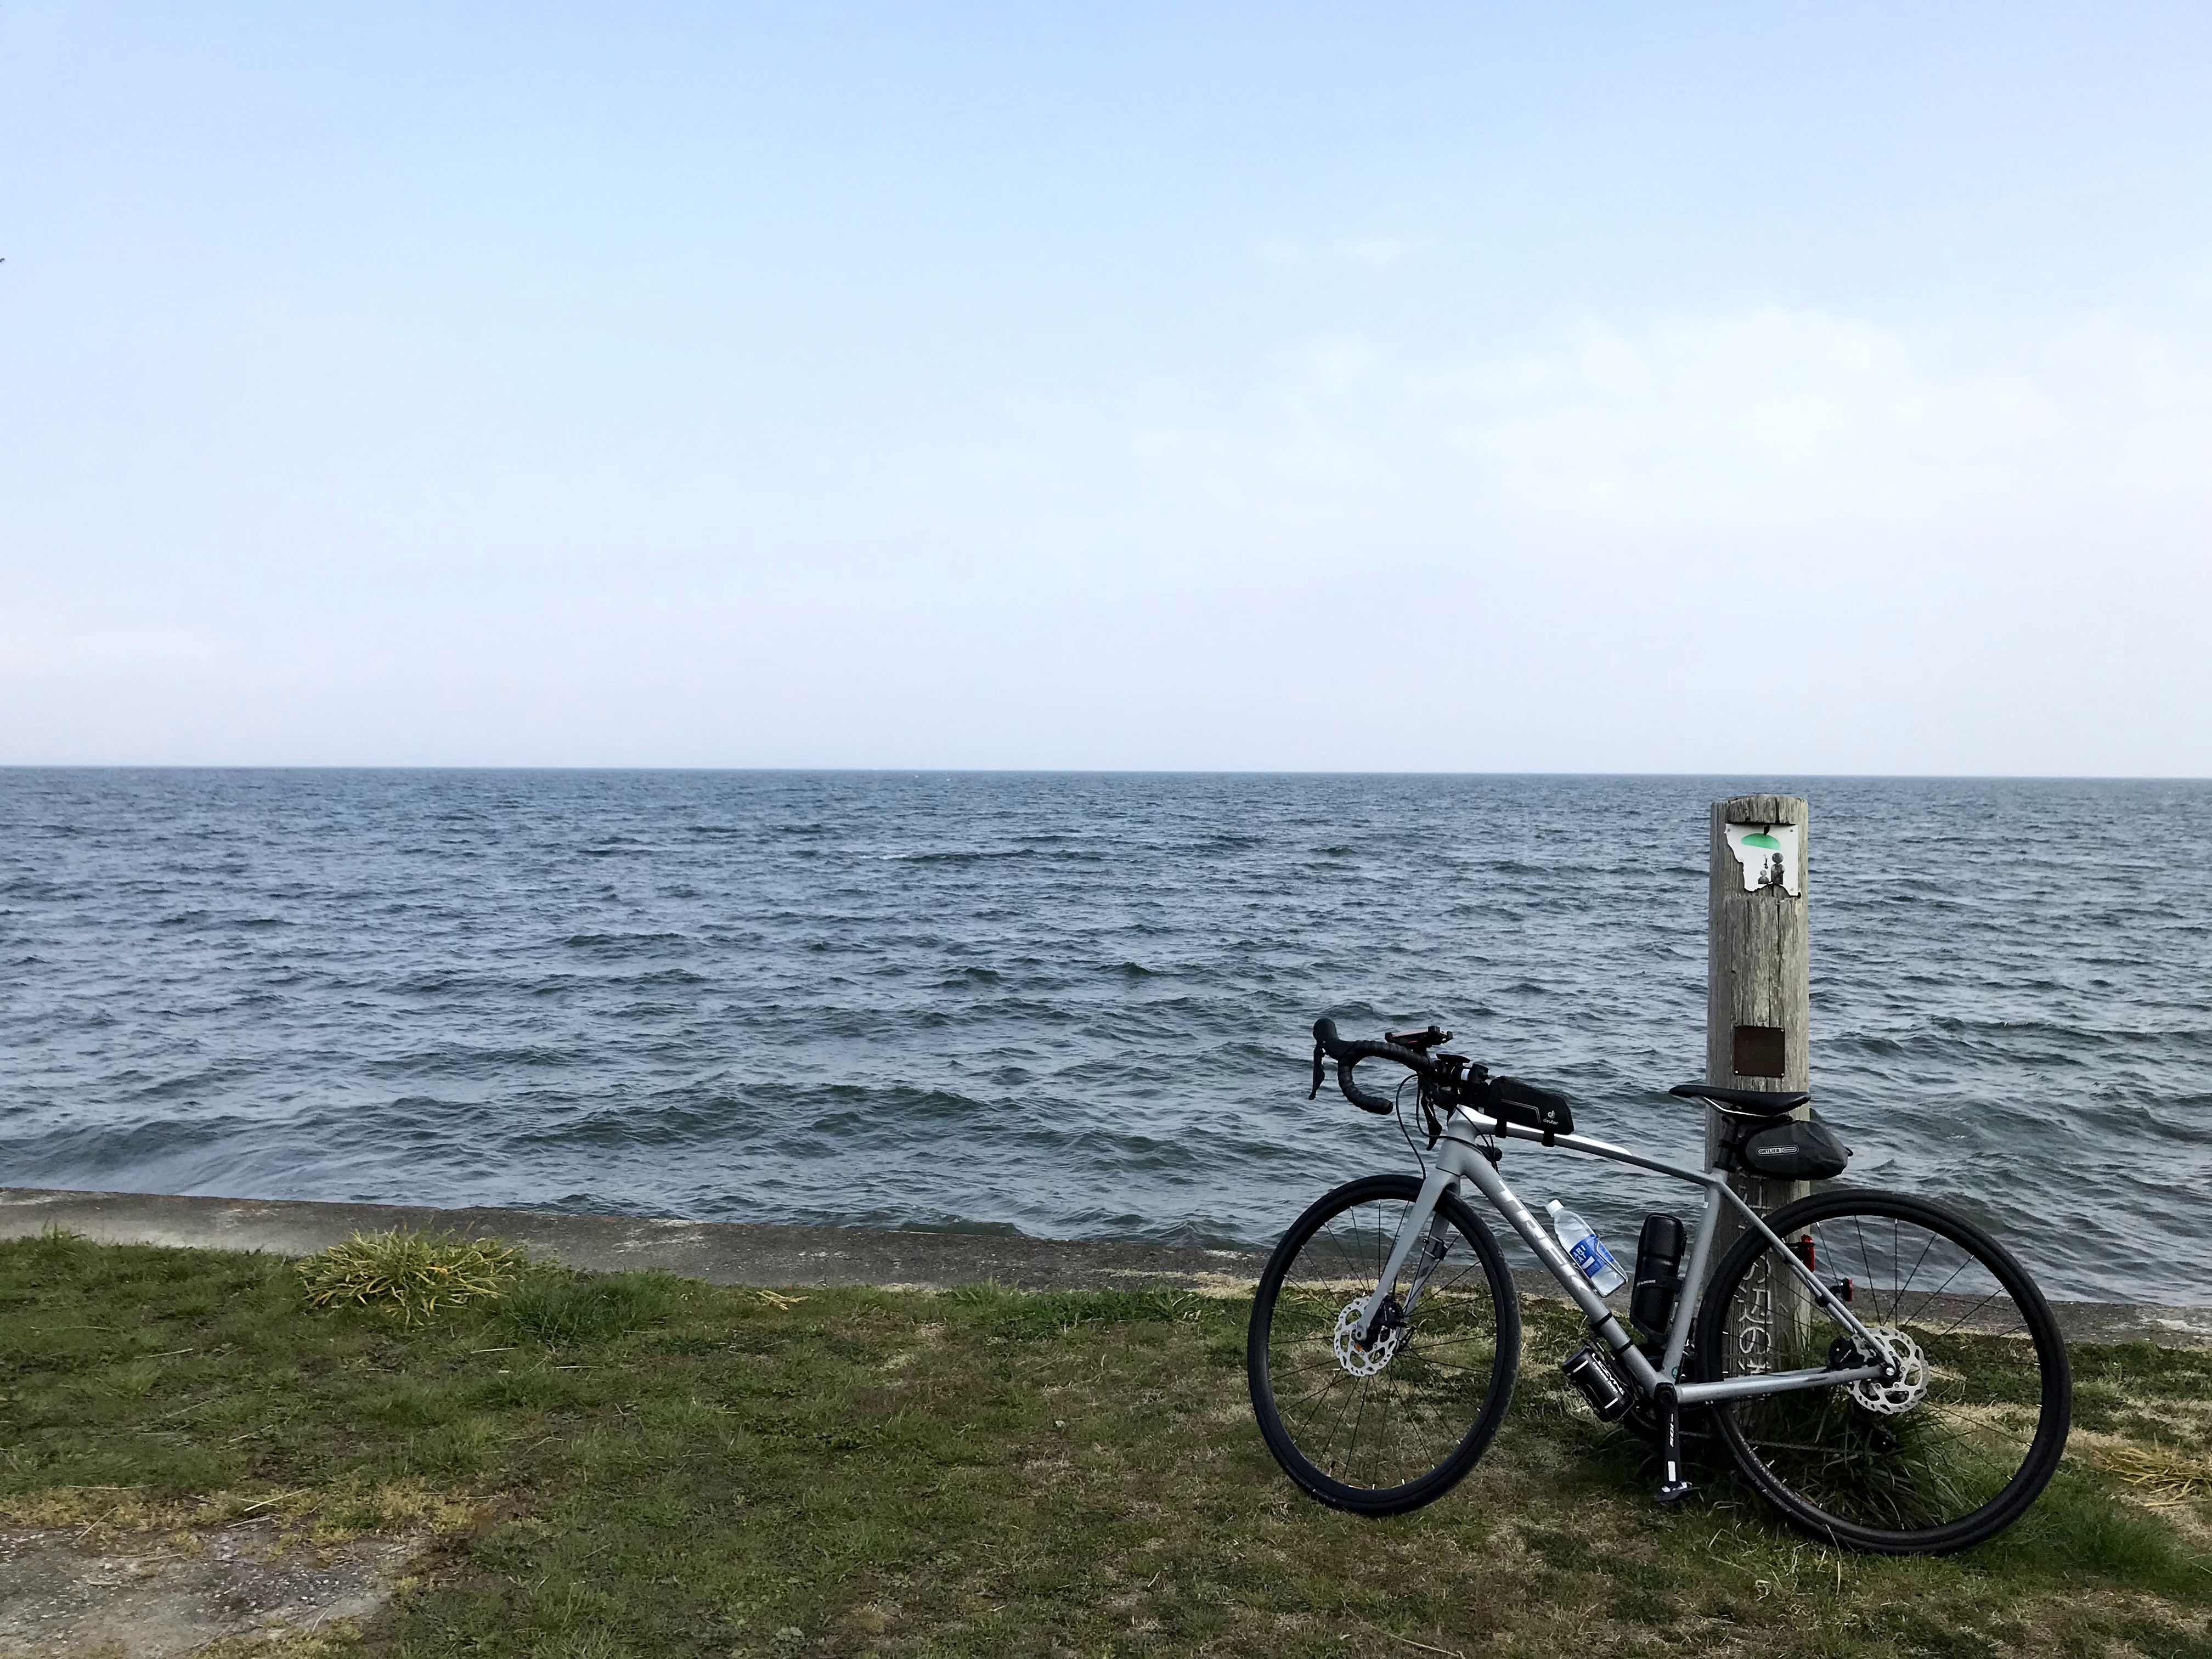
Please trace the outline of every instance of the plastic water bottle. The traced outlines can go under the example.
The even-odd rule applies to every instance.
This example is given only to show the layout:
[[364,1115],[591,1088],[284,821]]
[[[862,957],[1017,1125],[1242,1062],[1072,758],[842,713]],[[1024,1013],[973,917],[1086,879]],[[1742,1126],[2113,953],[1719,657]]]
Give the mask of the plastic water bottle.
[[1626,1277],[1613,1256],[1600,1237],[1575,1212],[1565,1208],[1558,1200],[1547,1203],[1559,1241],[1576,1266],[1590,1279],[1600,1295],[1608,1296],[1626,1283]]

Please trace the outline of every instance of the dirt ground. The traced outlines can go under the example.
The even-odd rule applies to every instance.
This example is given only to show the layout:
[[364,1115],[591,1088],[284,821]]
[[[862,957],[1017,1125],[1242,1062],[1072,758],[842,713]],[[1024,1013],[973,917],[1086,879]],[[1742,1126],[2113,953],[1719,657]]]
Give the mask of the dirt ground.
[[82,1534],[64,1530],[0,1530],[0,1652],[14,1659],[83,1659],[117,1653],[135,1659],[165,1659],[228,1639],[259,1643],[286,1633],[308,1634],[366,1618],[381,1608],[421,1540],[371,1537],[334,1546],[275,1547],[267,1528],[246,1525],[167,1534],[107,1548],[87,1548]]

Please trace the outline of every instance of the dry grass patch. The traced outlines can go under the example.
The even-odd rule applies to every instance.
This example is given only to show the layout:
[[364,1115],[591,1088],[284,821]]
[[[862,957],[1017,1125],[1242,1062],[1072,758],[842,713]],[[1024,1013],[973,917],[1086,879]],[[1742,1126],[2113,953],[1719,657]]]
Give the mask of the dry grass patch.
[[277,1540],[327,1547],[376,1533],[453,1536],[479,1524],[490,1510],[484,1497],[408,1483],[263,1492],[225,1491],[203,1496],[165,1498],[143,1489],[62,1487],[0,1496],[0,1522],[25,1528],[67,1532],[87,1549],[112,1550],[135,1540],[160,1536],[170,1547],[194,1548],[194,1540],[204,1531],[246,1524],[268,1524]]
[[2176,1506],[2212,1492],[2212,1454],[2180,1452],[2156,1445],[2124,1444],[2097,1448],[2091,1460],[2141,1496],[2152,1507]]
[[523,1250],[496,1240],[441,1234],[396,1227],[382,1234],[359,1234],[297,1263],[310,1307],[367,1309],[386,1313],[404,1325],[421,1325],[443,1313],[491,1301],[505,1294],[528,1265]]

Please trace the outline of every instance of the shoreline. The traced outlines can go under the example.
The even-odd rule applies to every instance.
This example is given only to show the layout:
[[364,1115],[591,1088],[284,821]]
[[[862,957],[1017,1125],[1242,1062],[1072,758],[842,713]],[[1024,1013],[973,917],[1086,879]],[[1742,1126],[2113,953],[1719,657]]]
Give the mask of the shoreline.
[[[568,1267],[600,1272],[661,1271],[716,1284],[771,1287],[858,1287],[937,1291],[988,1282],[1023,1291],[1169,1287],[1215,1295],[1243,1294],[1256,1280],[1264,1254],[1105,1241],[1061,1241],[1005,1235],[581,1215],[515,1210],[0,1188],[0,1240],[33,1237],[52,1226],[100,1242],[307,1255],[359,1232],[404,1226],[501,1238]],[[2063,1333],[2074,1341],[2148,1341],[2171,1347],[2212,1348],[2212,1307],[2052,1301]],[[1516,1273],[1524,1296],[1559,1297],[1556,1286],[1538,1273]]]

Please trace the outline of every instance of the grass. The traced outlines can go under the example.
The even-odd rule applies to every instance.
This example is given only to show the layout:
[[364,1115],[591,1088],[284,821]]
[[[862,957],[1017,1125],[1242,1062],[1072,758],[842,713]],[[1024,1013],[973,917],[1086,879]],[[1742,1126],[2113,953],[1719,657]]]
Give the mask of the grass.
[[2212,1454],[2179,1452],[2165,1447],[2127,1444],[2102,1450],[2094,1459],[2099,1465],[2146,1495],[2146,1502],[2154,1507],[2176,1505],[2212,1492]]
[[1166,1292],[1023,1296],[988,1288],[942,1295],[721,1288],[659,1276],[526,1272],[506,1294],[408,1325],[365,1308],[314,1309],[291,1265],[247,1255],[90,1244],[53,1237],[0,1247],[0,1519],[75,1529],[86,1545],[256,1517],[307,1539],[394,1532],[431,1540],[411,1583],[386,1611],[322,1650],[416,1659],[629,1659],[816,1655],[2212,1655],[2212,1501],[2196,1491],[2154,1510],[2108,1465],[2126,1447],[2186,1456],[2212,1392],[2212,1356],[2136,1347],[2076,1350],[2106,1424],[2022,1523],[1983,1550],[1936,1561],[1840,1557],[1783,1528],[1719,1470],[1703,1471],[1707,1498],[1676,1511],[1655,1508],[1644,1448],[1591,1421],[1553,1379],[1579,1329],[1561,1310],[1530,1303],[1522,1389],[1495,1448],[1455,1492],[1416,1516],[1376,1523],[1333,1513],[1296,1495],[1266,1456],[1243,1396],[1242,1304]]
[[521,1273],[526,1263],[522,1251],[495,1240],[462,1237],[396,1227],[380,1235],[355,1234],[349,1239],[301,1261],[298,1267],[310,1307],[374,1309],[409,1325],[423,1324],[443,1311],[499,1299]]

